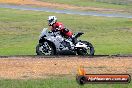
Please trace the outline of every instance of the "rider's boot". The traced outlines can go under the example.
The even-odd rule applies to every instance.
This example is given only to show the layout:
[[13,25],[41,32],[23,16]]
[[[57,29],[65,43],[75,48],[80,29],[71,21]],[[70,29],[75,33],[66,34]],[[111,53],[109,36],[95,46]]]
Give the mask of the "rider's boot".
[[75,46],[74,43],[74,39],[70,37],[70,39],[69,37],[67,42],[69,43],[68,46],[69,44],[69,49],[72,50],[73,50]]

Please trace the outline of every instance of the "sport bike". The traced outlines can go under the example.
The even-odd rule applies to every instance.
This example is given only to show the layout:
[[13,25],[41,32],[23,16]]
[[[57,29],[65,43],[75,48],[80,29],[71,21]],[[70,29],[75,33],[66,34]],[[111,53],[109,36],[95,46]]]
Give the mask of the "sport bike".
[[57,32],[52,32],[47,29],[49,28],[44,28],[41,33],[39,38],[39,42],[37,46],[36,47],[36,51],[37,55],[58,55],[62,54],[66,55],[64,54],[80,55],[88,55],[93,56],[95,51],[94,52],[94,48],[92,44],[86,41],[79,40],[78,38],[83,34],[85,33],[79,32],[75,34],[74,35],[74,42],[72,39],[66,38],[65,37],[61,35],[59,31]]

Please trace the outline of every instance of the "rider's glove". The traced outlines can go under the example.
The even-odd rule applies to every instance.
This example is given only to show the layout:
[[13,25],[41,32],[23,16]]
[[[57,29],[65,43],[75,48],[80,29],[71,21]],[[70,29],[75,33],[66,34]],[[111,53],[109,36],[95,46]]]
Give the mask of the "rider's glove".
[[58,28],[57,28],[53,30],[51,31],[53,32],[57,32],[58,30]]
[[61,29],[57,28],[54,30],[58,31]]

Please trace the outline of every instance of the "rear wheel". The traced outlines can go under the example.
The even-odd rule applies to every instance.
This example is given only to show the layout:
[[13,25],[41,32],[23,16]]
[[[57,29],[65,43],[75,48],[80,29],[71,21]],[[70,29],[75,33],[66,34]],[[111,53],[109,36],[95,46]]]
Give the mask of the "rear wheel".
[[77,54],[80,55],[88,55],[93,56],[95,51],[94,52],[94,48],[92,44],[86,41],[80,41],[83,43],[87,45],[87,49],[85,48],[80,48],[77,50]]
[[55,52],[53,47],[52,44],[48,43],[50,42],[45,41],[44,43],[40,44],[39,43],[36,47],[36,51],[37,55],[54,55],[55,53],[53,52]]

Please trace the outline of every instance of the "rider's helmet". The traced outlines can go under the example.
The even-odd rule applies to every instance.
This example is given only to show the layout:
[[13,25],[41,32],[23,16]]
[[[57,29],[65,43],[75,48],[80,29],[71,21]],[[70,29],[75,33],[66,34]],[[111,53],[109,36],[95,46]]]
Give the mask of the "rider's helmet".
[[48,19],[48,25],[51,26],[55,23],[57,22],[57,17],[55,16],[49,16]]

